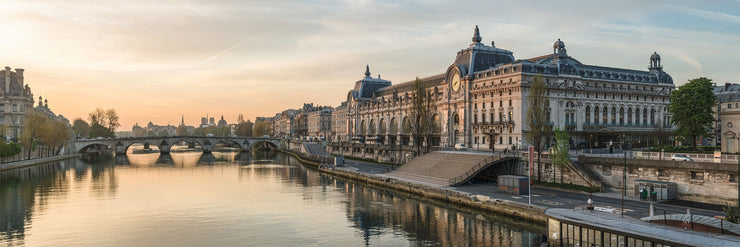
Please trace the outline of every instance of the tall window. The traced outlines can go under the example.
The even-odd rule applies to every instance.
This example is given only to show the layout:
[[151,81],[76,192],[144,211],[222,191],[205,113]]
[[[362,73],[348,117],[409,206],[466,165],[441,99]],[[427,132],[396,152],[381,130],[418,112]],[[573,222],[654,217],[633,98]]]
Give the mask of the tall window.
[[632,117],[633,119],[632,112],[632,108],[630,108],[632,107],[628,108],[627,117],[628,118],[627,121],[628,124],[632,124]]
[[590,110],[591,112],[590,106],[586,106],[585,111],[585,123],[590,123],[590,118],[591,114]]
[[624,108],[622,107],[620,107],[620,111],[619,120],[620,125],[624,125],[624,113],[625,115]]
[[608,109],[605,105],[603,108],[602,117],[602,121],[603,119],[602,123],[604,124],[608,124]]
[[599,107],[597,106],[595,107],[594,108],[594,122],[595,124],[599,124]]

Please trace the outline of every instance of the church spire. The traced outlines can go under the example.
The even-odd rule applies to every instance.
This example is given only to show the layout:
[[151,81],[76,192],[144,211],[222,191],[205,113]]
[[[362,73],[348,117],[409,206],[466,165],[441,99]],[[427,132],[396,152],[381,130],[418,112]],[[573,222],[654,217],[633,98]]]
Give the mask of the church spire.
[[475,43],[480,43],[482,40],[482,38],[480,37],[478,25],[476,25],[475,28],[474,32],[474,36],[472,38],[472,42]]
[[368,78],[372,75],[371,74],[369,71],[369,65],[366,65],[366,68],[365,77]]
[[182,126],[186,125],[184,123],[184,114],[180,115],[182,116],[181,123]]

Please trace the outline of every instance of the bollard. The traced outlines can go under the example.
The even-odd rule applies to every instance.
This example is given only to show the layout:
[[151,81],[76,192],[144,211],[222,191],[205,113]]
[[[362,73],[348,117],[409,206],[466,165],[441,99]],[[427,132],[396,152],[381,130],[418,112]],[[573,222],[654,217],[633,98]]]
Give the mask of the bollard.
[[654,215],[654,204],[652,203],[650,203],[649,210],[649,217],[653,217]]

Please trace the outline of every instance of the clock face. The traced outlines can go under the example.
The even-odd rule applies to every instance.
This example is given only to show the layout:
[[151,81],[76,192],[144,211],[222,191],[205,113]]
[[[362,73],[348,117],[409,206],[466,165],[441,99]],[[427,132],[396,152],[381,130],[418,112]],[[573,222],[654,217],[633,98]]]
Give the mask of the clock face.
[[459,90],[461,82],[460,81],[460,77],[458,73],[455,73],[452,78],[451,83],[453,91],[456,92]]

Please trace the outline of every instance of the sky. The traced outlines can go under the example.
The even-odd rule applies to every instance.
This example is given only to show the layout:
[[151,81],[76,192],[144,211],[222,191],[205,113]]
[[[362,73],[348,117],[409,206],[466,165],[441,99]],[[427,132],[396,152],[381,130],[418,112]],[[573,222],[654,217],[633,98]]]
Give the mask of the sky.
[[210,116],[233,123],[240,113],[252,121],[259,116],[269,117],[285,109],[301,107],[303,103],[338,106],[357,80],[362,79],[367,64],[373,76],[399,83],[444,72],[454,60],[456,52],[470,45],[474,26],[478,25],[485,45],[494,40],[496,47],[512,51],[517,60],[549,54],[558,37],[565,42],[569,55],[586,64],[641,70],[647,70],[650,54],[658,51],[665,71],[672,75],[677,87],[696,77],[708,77],[719,85],[740,80],[740,0],[714,1],[448,1],[435,0],[401,1],[351,0],[347,1],[199,0],[79,0],[59,1],[37,0],[5,0],[0,18],[0,67],[24,68],[26,81],[35,95],[44,97],[53,111],[70,119],[87,118],[87,114],[98,107],[115,109],[120,116],[121,130],[130,130],[134,124],[178,125],[183,115],[187,125],[199,125],[201,117]]

